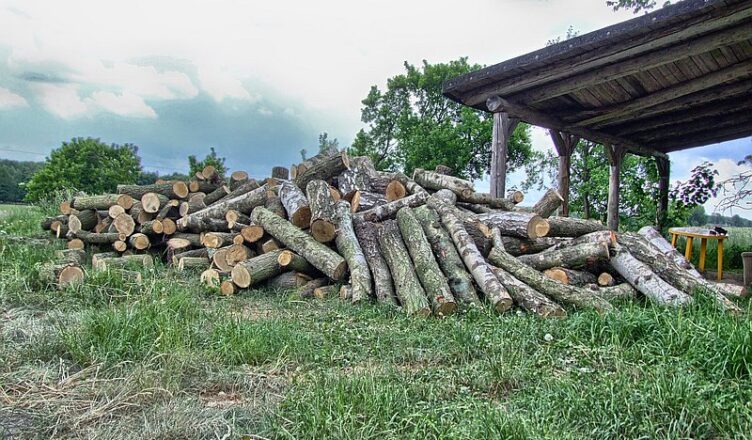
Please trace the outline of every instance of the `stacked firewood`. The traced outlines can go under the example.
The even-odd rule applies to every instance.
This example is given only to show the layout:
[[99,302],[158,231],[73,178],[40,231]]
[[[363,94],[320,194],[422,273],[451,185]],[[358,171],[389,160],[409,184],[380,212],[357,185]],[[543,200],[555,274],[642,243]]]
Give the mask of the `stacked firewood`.
[[157,182],[151,185],[119,185],[115,194],[80,195],[60,205],[61,215],[43,220],[42,227],[68,242],[68,249],[42,271],[50,282],[65,285],[83,280],[84,248],[93,248],[92,269],[111,270],[153,265],[154,256],[181,270],[201,270],[200,281],[226,294],[263,286],[297,291],[303,298],[335,295],[354,303],[372,300],[401,307],[410,315],[449,315],[462,308],[489,307],[501,313],[515,306],[542,316],[563,316],[566,306],[603,312],[610,310],[612,299],[642,295],[661,305],[680,306],[690,303],[697,288],[709,292],[725,310],[740,311],[727,295],[740,295],[741,289],[705,281],[652,227],[635,234],[616,234],[597,221],[553,216],[563,200],[555,190],[550,190],[532,207],[520,207],[524,194],[512,190],[505,199],[475,191],[472,182],[450,175],[446,166],[432,171],[416,169],[411,178],[401,173],[376,171],[367,157],[350,157],[344,152],[322,153],[290,168],[274,167],[271,177],[258,181],[238,170],[225,180],[210,165],[186,182]]

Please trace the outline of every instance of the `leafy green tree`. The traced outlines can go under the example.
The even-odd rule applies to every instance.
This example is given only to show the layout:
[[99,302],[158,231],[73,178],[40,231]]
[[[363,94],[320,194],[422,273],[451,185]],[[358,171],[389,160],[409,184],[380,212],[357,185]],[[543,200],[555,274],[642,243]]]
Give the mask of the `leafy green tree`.
[[223,179],[227,170],[225,163],[226,159],[227,158],[218,156],[214,148],[215,147],[210,147],[210,153],[206,155],[204,159],[200,161],[193,155],[188,156],[189,164],[189,175],[193,176],[198,172],[202,171],[206,166],[210,165],[214,166],[218,174]]
[[18,202],[23,201],[26,194],[26,184],[31,178],[33,174],[43,167],[43,162],[17,161],[4,159],[0,161],[0,202]]
[[708,218],[704,208],[701,204],[691,209],[687,220],[687,224],[691,226],[703,226],[707,224]]
[[339,144],[337,139],[328,139],[328,132],[324,132],[319,135],[318,141],[319,139],[318,151],[319,153],[336,154],[339,150]]
[[64,142],[60,148],[53,150],[41,169],[34,174],[27,186],[26,200],[37,201],[52,197],[58,192],[71,188],[93,194],[98,193],[113,192],[118,184],[136,183],[141,170],[140,159],[137,154],[138,147],[131,144],[118,145],[114,144],[108,145],[95,138],[75,138],[68,142]]
[[[368,126],[358,132],[349,151],[353,155],[368,155],[378,170],[402,170],[410,174],[417,167],[431,169],[440,164],[450,167],[455,174],[462,177],[477,178],[487,173],[490,167],[490,147],[493,121],[489,114],[456,103],[442,96],[442,83],[446,80],[482,67],[467,62],[467,57],[447,63],[431,64],[425,61],[420,68],[405,62],[405,72],[387,80],[386,91],[373,86],[362,103],[361,120]],[[512,172],[537,157],[531,146],[529,128],[526,124],[519,124],[509,143],[508,170]]]

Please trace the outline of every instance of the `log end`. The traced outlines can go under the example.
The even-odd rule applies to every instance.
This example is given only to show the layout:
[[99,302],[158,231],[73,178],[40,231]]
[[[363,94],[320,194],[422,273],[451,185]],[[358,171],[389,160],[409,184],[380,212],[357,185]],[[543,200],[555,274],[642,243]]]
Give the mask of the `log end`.
[[549,222],[545,219],[541,217],[536,215],[529,220],[527,231],[529,238],[534,239],[547,236],[550,230],[550,226]]
[[264,234],[263,228],[257,225],[250,225],[242,228],[240,232],[241,235],[247,243],[254,243],[262,238]]
[[159,197],[156,193],[147,193],[142,196],[141,200],[142,210],[148,213],[153,214],[158,212],[161,204]]
[[60,287],[65,287],[70,286],[77,285],[82,283],[84,279],[84,272],[80,267],[76,266],[69,266],[62,269],[58,277],[58,283]]
[[612,286],[616,283],[612,275],[606,272],[602,272],[598,277],[597,280],[597,284],[600,286]]
[[164,218],[166,219],[161,220],[162,229],[162,233],[166,235],[170,235],[174,234],[177,230],[177,227],[176,222],[169,218]]
[[336,228],[334,224],[326,220],[318,219],[311,222],[310,227],[310,231],[312,236],[319,242],[323,243],[327,243],[333,240],[336,236]]
[[173,184],[172,187],[173,193],[180,199],[184,199],[188,197],[190,191],[188,185],[187,186],[185,182],[180,181]]
[[127,250],[127,243],[123,240],[118,240],[112,243],[112,247],[115,251],[119,252],[123,252]]
[[235,294],[237,290],[237,286],[230,280],[226,280],[221,282],[220,287],[220,294],[228,296],[233,295]]
[[407,191],[405,187],[400,181],[396,180],[392,180],[387,186],[385,191],[385,195],[388,202],[390,202],[404,198],[407,194]]
[[512,308],[513,302],[511,298],[503,298],[499,300],[494,304],[494,309],[499,313],[503,313]]
[[126,194],[122,194],[118,196],[116,204],[121,207],[125,210],[130,210],[135,202],[135,201],[130,195]]
[[293,224],[299,228],[303,229],[309,226],[311,219],[311,211],[309,206],[305,206],[300,208],[295,212],[291,214],[290,219]]
[[447,316],[452,315],[456,313],[458,308],[456,302],[450,301],[441,303],[436,310],[436,316]]
[[566,272],[559,268],[552,268],[544,271],[543,275],[550,279],[557,281],[563,284],[569,284],[569,278]]
[[214,269],[210,268],[202,272],[200,276],[200,282],[205,285],[211,288],[215,288],[219,287],[220,283],[220,277],[219,272]]
[[231,279],[234,284],[241,288],[246,288],[250,286],[252,281],[251,279],[251,275],[247,268],[241,265],[238,265],[231,269]]
[[69,241],[68,240],[67,247],[69,249],[84,249],[84,243],[82,240],[78,239],[73,239]]

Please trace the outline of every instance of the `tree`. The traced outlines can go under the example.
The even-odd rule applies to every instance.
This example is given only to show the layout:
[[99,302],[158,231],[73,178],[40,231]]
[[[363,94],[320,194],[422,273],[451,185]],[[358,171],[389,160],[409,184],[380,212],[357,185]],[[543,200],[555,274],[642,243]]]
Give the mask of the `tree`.
[[19,202],[23,200],[26,194],[26,184],[31,178],[33,174],[43,167],[43,162],[16,161],[4,159],[0,161],[0,202]]
[[705,226],[708,222],[708,217],[703,206],[699,205],[691,209],[687,220],[687,224],[691,226]]
[[[362,102],[361,119],[367,126],[358,132],[348,152],[353,155],[368,155],[378,170],[402,170],[409,174],[416,168],[432,169],[439,164],[449,166],[455,174],[462,177],[477,178],[487,173],[490,166],[490,148],[493,121],[489,114],[456,103],[442,96],[442,83],[446,80],[482,67],[467,62],[467,57],[447,63],[431,64],[425,61],[419,68],[406,62],[404,73],[388,79],[385,91],[373,85]],[[508,169],[512,172],[537,157],[531,146],[528,124],[519,124],[509,143]]]
[[336,154],[339,150],[339,144],[336,138],[329,140],[327,132],[324,132],[319,135],[318,141],[319,139],[318,151],[319,153]]
[[34,174],[27,186],[26,200],[37,201],[52,197],[58,192],[68,189],[74,189],[92,194],[114,192],[118,184],[135,183],[141,171],[140,159],[137,154],[138,147],[131,144],[119,145],[115,144],[107,145],[98,139],[88,138],[75,138],[68,142],[63,142],[60,148],[53,150],[41,169]]
[[206,166],[210,165],[215,167],[216,171],[221,178],[224,178],[227,169],[225,164],[226,158],[218,156],[214,148],[215,147],[210,147],[210,152],[202,161],[198,161],[195,155],[191,155],[188,157],[189,163],[189,176],[194,176],[197,172],[201,172]]
[[737,164],[741,166],[747,165],[748,169],[721,182],[719,186],[724,196],[721,200],[717,207],[719,211],[723,212],[733,208],[752,209],[752,201],[749,200],[752,198],[752,155],[748,155]]

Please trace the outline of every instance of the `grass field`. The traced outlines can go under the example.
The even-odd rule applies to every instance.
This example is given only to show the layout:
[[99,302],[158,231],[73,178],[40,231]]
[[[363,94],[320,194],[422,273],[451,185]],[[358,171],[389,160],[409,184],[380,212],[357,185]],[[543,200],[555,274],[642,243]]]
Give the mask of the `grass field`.
[[[752,228],[746,227],[727,227],[728,233],[728,237],[724,242],[724,270],[741,273],[743,268],[741,253],[752,251]],[[706,254],[706,270],[716,271],[717,265],[717,241],[709,239]],[[692,262],[696,265],[699,259],[701,245],[700,240],[693,240],[693,255]],[[686,246],[686,239],[680,238],[677,242],[676,246],[683,254]]]
[[144,273],[144,285],[135,286],[104,272],[89,276],[84,286],[59,291],[40,284],[35,264],[48,260],[56,247],[24,244],[8,236],[41,236],[36,208],[0,208],[0,327],[0,437],[124,439],[267,438],[353,439],[426,438],[599,439],[630,438],[752,438],[752,320],[721,315],[701,295],[691,308],[681,311],[659,309],[641,301],[620,303],[617,312],[604,316],[572,310],[566,319],[543,320],[515,312],[502,316],[478,312],[442,319],[415,319],[376,305],[354,307],[334,300],[304,302],[285,292],[251,291],[227,299],[198,287],[195,276],[160,267]]

